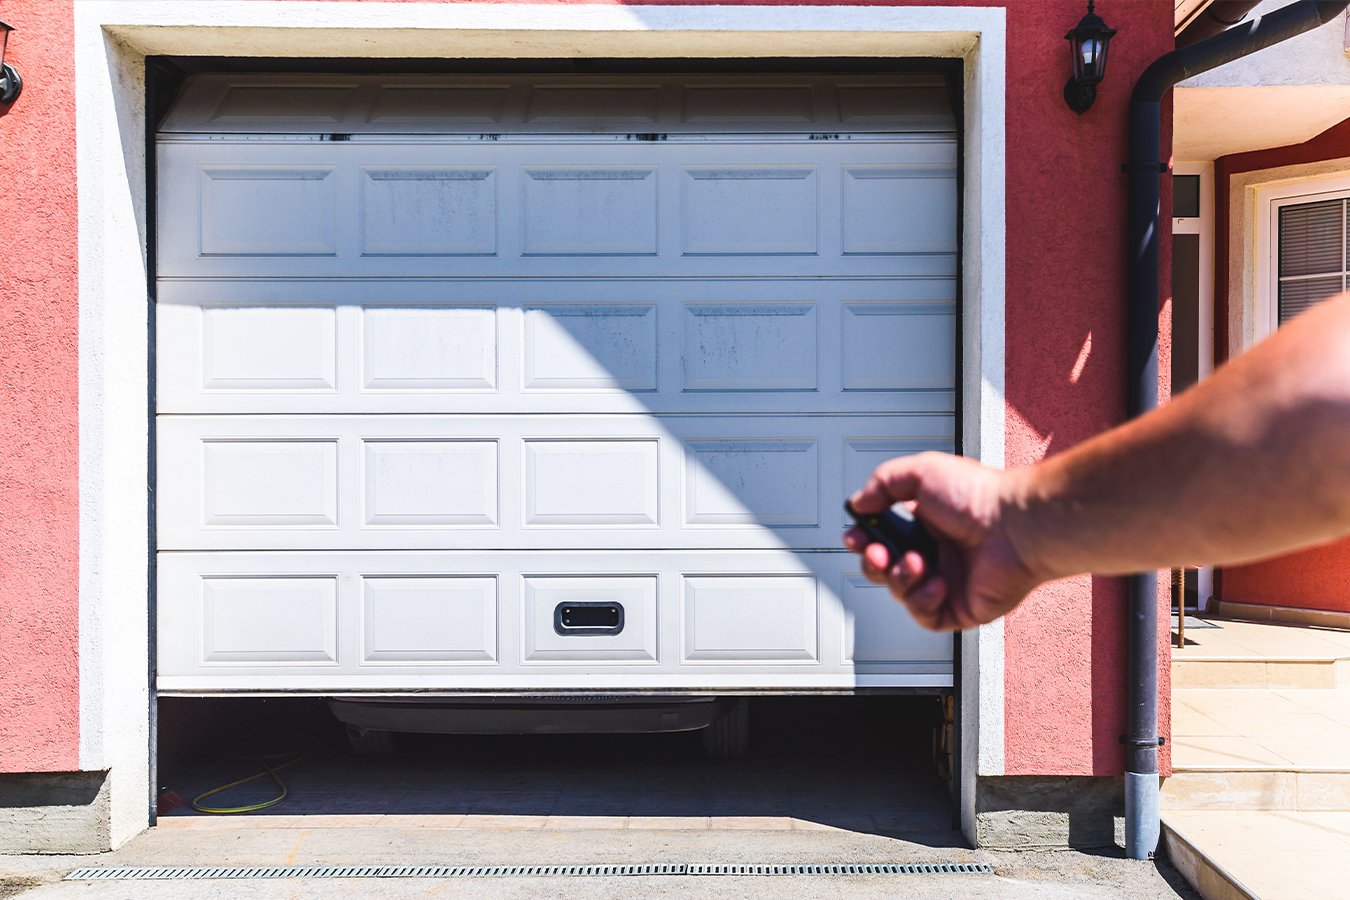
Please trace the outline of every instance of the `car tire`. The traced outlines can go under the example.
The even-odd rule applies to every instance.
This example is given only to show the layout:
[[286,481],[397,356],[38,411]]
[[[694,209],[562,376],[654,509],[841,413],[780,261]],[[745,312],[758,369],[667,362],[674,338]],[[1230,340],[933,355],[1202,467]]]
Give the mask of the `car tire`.
[[360,756],[375,757],[387,757],[395,754],[395,749],[393,733],[388,731],[365,729],[353,724],[347,724],[346,733],[349,745],[354,753]]

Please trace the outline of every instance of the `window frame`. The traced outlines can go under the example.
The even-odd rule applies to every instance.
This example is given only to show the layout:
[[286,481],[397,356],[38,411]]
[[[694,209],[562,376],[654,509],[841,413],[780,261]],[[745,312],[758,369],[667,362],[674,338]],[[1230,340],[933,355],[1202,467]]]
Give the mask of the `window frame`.
[[1350,175],[1339,174],[1335,176],[1257,188],[1256,245],[1256,284],[1253,329],[1253,341],[1259,341],[1276,332],[1279,326],[1279,279],[1278,256],[1279,214],[1282,207],[1334,200],[1350,199]]

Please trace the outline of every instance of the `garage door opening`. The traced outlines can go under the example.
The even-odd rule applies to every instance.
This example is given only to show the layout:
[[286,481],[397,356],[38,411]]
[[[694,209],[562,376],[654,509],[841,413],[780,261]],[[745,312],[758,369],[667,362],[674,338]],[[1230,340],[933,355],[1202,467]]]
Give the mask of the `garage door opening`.
[[[732,72],[688,66],[682,72],[435,74],[196,72],[159,119],[156,143],[156,682],[165,717],[286,709],[321,735],[297,774],[360,750],[377,756],[400,744],[392,772],[431,753],[521,747],[576,764],[629,747],[680,754],[739,719],[747,693],[942,692],[954,690],[954,641],[922,630],[841,550],[842,500],[883,459],[927,449],[958,450],[960,297],[958,115],[953,79],[926,71]],[[558,730],[657,731],[646,735],[496,737],[407,733],[469,730],[483,693],[528,697],[553,691],[629,726]],[[820,719],[884,707],[908,736],[927,734],[933,696],[844,697],[755,697],[750,738],[798,715]],[[712,756],[738,756],[734,737],[714,740]],[[560,710],[534,710],[536,731]]]
[[[282,804],[238,816],[432,816],[443,827],[457,817],[468,816],[461,827],[536,828],[586,824],[593,828],[730,827],[799,830],[830,828],[896,837],[933,846],[962,845],[960,834],[952,831],[948,787],[933,756],[943,722],[941,697],[756,697],[752,702],[751,756],[743,759],[715,759],[704,756],[697,732],[658,734],[497,736],[397,734],[395,757],[357,757],[321,700],[305,698],[164,699],[160,701],[160,785],[187,799],[264,770],[248,755],[273,755],[272,766],[286,762],[292,750],[310,753],[278,773],[289,792]],[[200,800],[201,805],[236,809],[263,803],[279,794],[276,782],[267,777]],[[206,815],[185,806],[166,813],[165,818]]]

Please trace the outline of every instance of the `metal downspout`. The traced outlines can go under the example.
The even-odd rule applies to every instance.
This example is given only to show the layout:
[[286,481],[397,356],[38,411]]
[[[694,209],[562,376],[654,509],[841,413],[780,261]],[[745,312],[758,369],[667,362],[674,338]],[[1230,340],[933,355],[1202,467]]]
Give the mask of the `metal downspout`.
[[[1183,80],[1321,26],[1350,6],[1350,0],[1301,0],[1265,16],[1255,17],[1219,34],[1160,57],[1145,70],[1134,87],[1129,108],[1127,338],[1127,415],[1132,418],[1157,407],[1160,196],[1160,174],[1167,168],[1160,158],[1161,102],[1168,90]],[[1127,857],[1139,860],[1150,858],[1157,846],[1160,830],[1158,756],[1158,661],[1156,572],[1144,572],[1127,577],[1127,734],[1121,739],[1125,745],[1125,824]]]

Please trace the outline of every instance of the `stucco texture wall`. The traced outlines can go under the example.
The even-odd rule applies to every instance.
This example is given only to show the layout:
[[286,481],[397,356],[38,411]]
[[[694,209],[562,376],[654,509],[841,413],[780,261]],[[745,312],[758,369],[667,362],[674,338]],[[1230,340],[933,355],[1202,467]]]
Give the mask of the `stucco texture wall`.
[[71,0],[7,3],[0,13],[15,28],[7,58],[24,76],[24,92],[0,123],[0,202],[3,206],[3,244],[0,249],[0,521],[0,772],[74,771],[79,765],[78,597],[77,236],[76,204],[73,15]]
[[[1070,1],[1009,4],[1007,111],[1008,222],[1006,327],[1007,467],[1023,466],[1060,451],[1124,420],[1126,180],[1119,167],[1126,158],[1128,97],[1144,67],[1174,46],[1170,3],[1103,3],[1098,10],[1119,33],[1111,44],[1108,70],[1093,107],[1079,118],[1061,98],[1069,64],[1065,34],[1084,13],[1084,4]],[[1123,580],[1082,576],[1046,585],[1032,594],[1005,622],[1006,774],[1114,775],[1121,773],[1125,666]],[[1168,665],[1160,666],[1161,729],[1168,734],[1170,683]],[[1170,285],[1170,218],[1163,217],[1161,285]],[[1163,308],[1160,372],[1168,373],[1169,306]],[[1160,615],[1159,659],[1169,659],[1166,612]],[[1163,177],[1163,208],[1170,208],[1170,178]],[[1170,146],[1170,114],[1165,122],[1163,147]]]
[[[1253,239],[1245,231],[1244,218],[1240,211],[1229,209],[1230,188],[1236,175],[1341,160],[1345,174],[1350,174],[1350,119],[1345,120],[1301,144],[1225,156],[1216,161],[1216,233],[1228,236],[1216,244],[1220,257],[1216,262],[1216,347],[1226,358],[1231,342],[1229,320],[1239,315],[1247,285],[1234,284],[1233,271],[1242,272],[1243,247]],[[1222,601],[1311,609],[1350,612],[1350,538],[1250,565],[1223,568],[1218,586]],[[1318,171],[1324,178],[1332,172]]]

